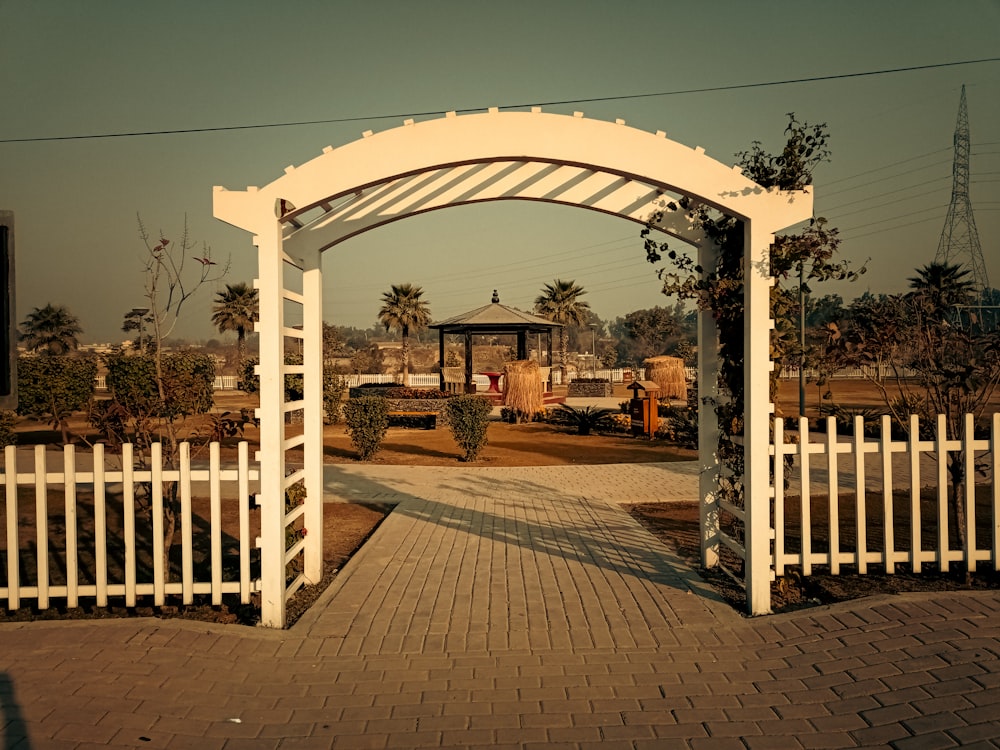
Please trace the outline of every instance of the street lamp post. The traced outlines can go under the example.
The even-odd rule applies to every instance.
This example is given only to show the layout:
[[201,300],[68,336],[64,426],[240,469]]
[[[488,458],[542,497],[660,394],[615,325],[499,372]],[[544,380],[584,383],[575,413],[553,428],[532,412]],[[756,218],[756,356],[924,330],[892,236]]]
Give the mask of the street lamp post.
[[596,379],[596,329],[597,325],[592,322],[589,326],[591,330],[592,334],[592,345],[593,367],[592,366],[593,374],[593,379],[597,380]]
[[129,314],[129,317],[134,317],[136,320],[139,332],[139,347],[140,353],[144,351],[143,341],[144,327],[144,317],[151,311],[147,308],[133,308]]

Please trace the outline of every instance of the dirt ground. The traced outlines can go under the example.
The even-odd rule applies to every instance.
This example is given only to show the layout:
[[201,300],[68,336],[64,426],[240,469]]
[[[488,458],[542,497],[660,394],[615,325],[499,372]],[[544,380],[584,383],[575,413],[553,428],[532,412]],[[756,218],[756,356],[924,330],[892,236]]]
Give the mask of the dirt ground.
[[[487,446],[474,466],[524,466],[622,463],[694,460],[696,453],[662,441],[654,441],[617,434],[576,435],[571,428],[538,423],[517,425],[494,422],[489,427]],[[999,586],[996,575],[977,575],[967,582],[964,577],[927,574],[915,576],[903,572],[893,575],[796,576],[794,572],[772,586],[772,600],[775,611],[784,611],[876,594],[907,591]],[[346,561],[362,545],[392,508],[378,505],[329,504],[324,508],[326,574],[320,584],[303,589],[288,605],[290,622],[298,618],[329,584]],[[432,429],[391,427],[374,464],[454,466],[462,456],[447,427]],[[631,506],[628,511],[695,568],[699,563],[697,506],[693,503],[668,503]],[[253,623],[255,610],[232,603],[219,607],[153,607],[65,610],[0,612],[0,620],[63,617],[177,616],[221,622]],[[862,380],[833,381],[834,402],[846,407],[877,406],[881,400],[873,387]],[[324,450],[327,463],[352,463],[358,459],[342,424],[324,429]],[[706,580],[739,612],[745,609],[744,593],[725,574],[701,571]],[[60,436],[47,425],[21,420],[18,431],[20,444],[57,443]],[[798,412],[798,386],[796,381],[783,381],[778,401],[787,416]],[[243,393],[218,393],[216,411],[238,411],[241,407],[254,406]],[[815,385],[807,385],[807,411],[814,417],[822,395]],[[93,439],[84,421],[75,419],[70,428],[76,435]],[[243,437],[255,446],[259,435],[250,427]],[[627,400],[629,393],[617,385],[614,397]],[[225,453],[234,452],[236,440],[227,440]]]
[[[821,569],[804,578],[798,569],[791,569],[771,586],[771,601],[774,614],[851,600],[873,595],[925,591],[979,590],[1000,588],[1000,574],[983,569],[969,578],[958,572],[941,573],[928,569],[918,575],[913,574],[903,565],[890,575],[874,567],[866,574],[847,573],[833,576]],[[653,503],[627,506],[628,512],[701,575],[727,603],[740,613],[746,613],[745,591],[722,571],[701,569],[697,503],[691,502]],[[736,569],[738,561],[733,556],[723,562]],[[824,540],[816,538],[820,546]]]

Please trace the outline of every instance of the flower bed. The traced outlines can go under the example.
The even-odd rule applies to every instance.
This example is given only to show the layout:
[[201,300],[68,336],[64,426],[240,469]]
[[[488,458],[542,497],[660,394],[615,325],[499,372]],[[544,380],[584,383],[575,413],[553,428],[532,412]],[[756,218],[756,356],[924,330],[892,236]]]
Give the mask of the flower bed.
[[597,379],[585,378],[571,381],[568,385],[568,389],[567,396],[571,398],[584,398],[607,397],[613,395],[613,387],[609,380],[605,379]]
[[384,386],[375,387],[371,386],[350,389],[349,398],[357,398],[365,396],[380,396],[387,400],[389,411],[410,413],[423,412],[438,412],[438,424],[447,424],[444,406],[451,394],[435,389],[417,389],[388,384]]

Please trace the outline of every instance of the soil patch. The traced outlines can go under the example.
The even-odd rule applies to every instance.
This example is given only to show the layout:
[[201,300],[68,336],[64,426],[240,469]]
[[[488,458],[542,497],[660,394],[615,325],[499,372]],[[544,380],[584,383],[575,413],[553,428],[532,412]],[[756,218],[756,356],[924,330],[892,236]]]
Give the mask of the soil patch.
[[[666,441],[637,438],[622,434],[604,434],[578,435],[570,428],[542,423],[516,425],[492,421],[487,430],[488,443],[474,465],[501,467],[688,461],[697,459],[697,452],[679,447]],[[433,430],[416,428],[390,427],[379,452],[369,463],[386,465],[456,466],[462,455],[449,430],[443,426]],[[357,453],[342,425],[332,425],[324,429],[324,450],[326,463],[357,463]]]
[[[236,595],[223,595],[223,605],[202,604],[183,605],[178,597],[168,597],[168,603],[163,606],[117,606],[99,607],[91,603],[75,608],[58,606],[43,610],[33,606],[14,610],[0,609],[0,622],[20,622],[38,620],[94,619],[140,617],[180,618],[214,623],[254,625],[259,621],[259,601],[243,605]],[[286,603],[288,625],[296,621],[330,584],[336,574],[371,535],[392,509],[389,504],[325,503],[324,508],[324,576],[318,584],[303,587]],[[224,556],[231,559],[239,528],[238,509],[223,508]],[[196,567],[206,564],[208,539],[195,535]],[[125,574],[114,564],[124,556],[110,554],[109,559],[109,580],[116,580]],[[58,584],[64,572],[58,564],[58,550],[54,550],[56,563],[50,567],[51,583]],[[138,563],[140,578],[150,574],[151,560],[140,553]],[[251,537],[259,533],[259,515],[255,510],[251,518]],[[196,524],[208,510],[198,507],[204,503],[196,501],[193,506]],[[80,516],[81,532],[94,528],[84,512]],[[115,519],[109,520],[109,539],[116,539],[113,527]],[[175,540],[175,549],[180,543],[179,530]]]
[[[874,595],[934,591],[981,590],[1000,588],[1000,575],[992,571],[981,571],[967,580],[965,574],[932,572],[912,573],[904,566],[897,566],[897,572],[890,575],[875,567],[863,575],[849,573],[831,575],[820,569],[812,575],[804,577],[798,569],[789,569],[786,575],[772,584],[771,599],[774,614],[852,600]],[[671,502],[667,503],[650,503],[626,506],[628,512],[695,570],[729,605],[742,614],[746,614],[746,596],[744,588],[721,570],[701,568],[701,561],[698,504],[693,502]],[[738,562],[735,558],[728,561],[731,566]]]

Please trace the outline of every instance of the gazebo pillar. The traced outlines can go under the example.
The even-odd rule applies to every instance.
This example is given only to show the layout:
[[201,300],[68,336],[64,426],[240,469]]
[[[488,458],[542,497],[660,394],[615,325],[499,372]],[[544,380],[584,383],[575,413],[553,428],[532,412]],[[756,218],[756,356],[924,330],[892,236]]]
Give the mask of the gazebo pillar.
[[464,334],[465,350],[464,348],[465,360],[465,393],[473,393],[473,362],[472,339],[472,334],[470,330],[466,329]]
[[438,359],[439,367],[439,389],[444,391],[446,387],[444,367],[445,369],[445,342],[444,344],[445,333],[439,330],[439,355]]
[[517,332],[517,359],[522,361],[527,359],[527,350],[526,339],[527,333],[524,329]]

